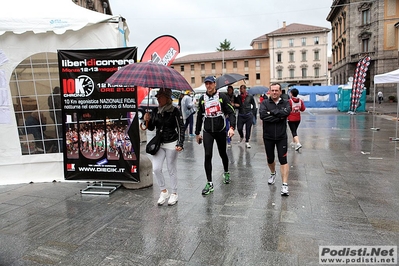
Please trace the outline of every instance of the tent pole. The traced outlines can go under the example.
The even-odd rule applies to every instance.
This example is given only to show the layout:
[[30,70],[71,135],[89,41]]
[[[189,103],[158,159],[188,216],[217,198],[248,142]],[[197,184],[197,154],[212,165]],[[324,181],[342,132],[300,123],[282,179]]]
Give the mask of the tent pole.
[[376,106],[375,108],[376,100],[376,88],[374,83],[373,98],[373,124],[371,129],[377,131],[380,129],[378,128],[376,128],[375,126],[375,122],[376,108],[375,110]]

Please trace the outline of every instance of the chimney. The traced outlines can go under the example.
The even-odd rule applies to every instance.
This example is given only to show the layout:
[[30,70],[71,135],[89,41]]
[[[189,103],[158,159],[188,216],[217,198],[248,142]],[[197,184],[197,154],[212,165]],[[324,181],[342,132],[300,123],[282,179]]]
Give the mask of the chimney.
[[286,27],[286,21],[283,21],[283,29],[287,28]]

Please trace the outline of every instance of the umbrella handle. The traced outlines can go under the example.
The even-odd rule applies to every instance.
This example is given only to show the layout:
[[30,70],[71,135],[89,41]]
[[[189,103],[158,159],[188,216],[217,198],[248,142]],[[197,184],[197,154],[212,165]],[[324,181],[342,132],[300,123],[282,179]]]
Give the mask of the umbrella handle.
[[140,129],[144,130],[148,129],[148,121],[145,121],[145,126],[142,122],[140,125]]

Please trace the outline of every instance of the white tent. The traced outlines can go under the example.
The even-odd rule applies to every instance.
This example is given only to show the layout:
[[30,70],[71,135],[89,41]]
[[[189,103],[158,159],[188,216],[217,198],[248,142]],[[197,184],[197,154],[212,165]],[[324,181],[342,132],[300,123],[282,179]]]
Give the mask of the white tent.
[[62,153],[34,155],[22,155],[12,97],[9,84],[14,70],[23,60],[33,55],[46,52],[57,53],[57,50],[68,49],[87,49],[110,48],[125,46],[126,40],[124,31],[127,32],[127,26],[121,22],[120,16],[111,16],[86,9],[76,5],[70,0],[21,0],[17,1],[3,1],[0,10],[0,142],[0,183],[16,183],[34,181],[39,182],[63,179]]
[[[397,83],[397,95],[399,95],[399,69],[393,71],[374,76],[374,83],[377,84],[393,83]],[[397,118],[396,120],[396,131],[395,140],[398,140],[398,120]],[[375,89],[375,85],[374,88],[374,111],[375,109],[375,100],[376,96]],[[399,116],[399,102],[397,108],[397,113],[396,117],[398,118]],[[374,127],[374,119],[373,121],[373,129]]]

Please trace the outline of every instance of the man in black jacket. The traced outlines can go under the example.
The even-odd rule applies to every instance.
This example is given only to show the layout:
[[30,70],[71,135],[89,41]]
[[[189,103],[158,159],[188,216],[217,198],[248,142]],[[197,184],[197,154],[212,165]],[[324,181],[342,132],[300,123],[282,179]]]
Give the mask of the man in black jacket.
[[251,134],[251,130],[253,123],[253,114],[256,107],[256,104],[253,96],[248,94],[245,85],[240,85],[240,94],[238,97],[239,106],[238,110],[239,110],[238,114],[237,129],[240,136],[239,144],[243,141],[244,135],[243,129],[245,124],[245,140],[246,148],[251,148],[249,141]]
[[[205,154],[205,159],[204,164],[207,180],[208,181],[205,187],[202,191],[202,195],[207,195],[215,190],[212,181],[212,166],[213,144],[216,141],[220,157],[221,157],[224,169],[223,182],[226,184],[230,183],[230,174],[228,168],[228,158],[226,148],[226,136],[231,137],[234,135],[234,131],[236,124],[236,119],[234,109],[230,103],[229,99],[225,93],[219,93],[216,89],[215,77],[211,76],[207,76],[204,81],[207,90],[205,94],[200,97],[198,105],[197,117],[195,130],[196,140],[199,145],[203,142]],[[225,115],[228,115],[230,120],[230,128],[226,135]],[[200,135],[203,123],[204,125],[203,136]]]
[[276,146],[279,161],[282,180],[281,195],[285,196],[289,196],[288,185],[289,166],[287,162],[287,118],[291,111],[291,109],[288,101],[284,100],[280,97],[282,93],[281,86],[277,82],[270,85],[270,98],[263,100],[259,108],[260,118],[263,122],[263,139],[267,158],[268,166],[271,172],[271,175],[268,180],[268,185],[274,185],[276,176],[274,151]]

